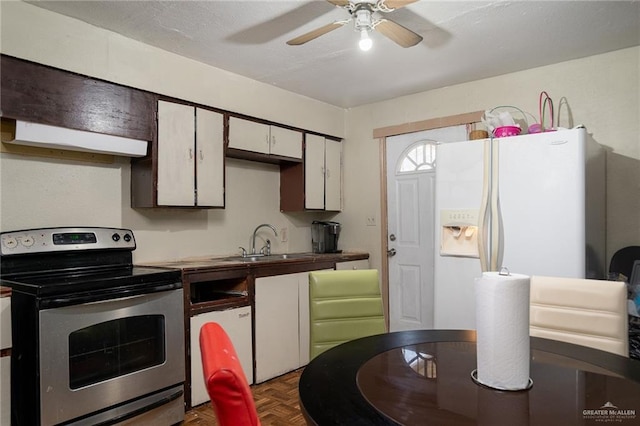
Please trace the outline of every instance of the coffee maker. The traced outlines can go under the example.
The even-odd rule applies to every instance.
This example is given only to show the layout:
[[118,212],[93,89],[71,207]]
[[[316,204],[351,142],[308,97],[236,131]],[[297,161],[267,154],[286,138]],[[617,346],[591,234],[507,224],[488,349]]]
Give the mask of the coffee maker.
[[313,221],[311,226],[312,236],[312,249],[313,253],[339,253],[342,251],[338,249],[338,241],[341,229],[340,223],[328,221]]

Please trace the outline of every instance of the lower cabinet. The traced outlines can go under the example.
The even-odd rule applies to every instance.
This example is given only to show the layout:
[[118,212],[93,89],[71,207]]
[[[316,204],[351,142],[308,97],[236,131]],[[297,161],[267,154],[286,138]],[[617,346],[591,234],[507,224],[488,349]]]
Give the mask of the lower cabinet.
[[253,381],[252,331],[251,306],[244,306],[239,308],[203,313],[190,317],[191,336],[190,340],[191,372],[191,407],[196,406],[210,400],[205,387],[199,342],[199,335],[200,329],[205,323],[213,321],[219,323],[230,337],[241,363],[245,375],[250,385]]
[[11,382],[10,378],[11,376],[11,356],[6,356],[4,357],[0,357],[0,425],[11,425],[11,420],[10,412],[11,410],[11,392],[10,388]]
[[300,350],[301,346],[299,330],[300,326],[299,313],[299,283],[308,277],[308,272],[257,278],[255,282],[255,353],[256,359],[255,382],[259,383],[296,369],[300,367]]
[[302,272],[283,275],[257,278],[255,282],[255,355],[256,359],[255,372],[255,382],[260,383],[307,365],[309,361],[309,288],[308,278],[309,272]]
[[0,297],[0,425],[10,425],[11,421],[11,361],[10,350],[12,346],[11,319],[11,297]]
[[343,262],[336,262],[336,270],[361,270],[370,268],[369,259],[362,259],[364,260],[359,260]]

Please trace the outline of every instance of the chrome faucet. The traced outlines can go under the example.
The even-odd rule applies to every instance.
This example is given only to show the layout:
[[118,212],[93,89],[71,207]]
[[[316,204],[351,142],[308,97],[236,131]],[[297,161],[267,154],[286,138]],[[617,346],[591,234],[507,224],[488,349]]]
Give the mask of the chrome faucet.
[[[255,243],[256,234],[259,229],[263,227],[268,227],[272,229],[274,233],[275,236],[277,236],[277,232],[274,226],[273,226],[269,224],[262,224],[258,226],[257,226],[253,232],[251,240],[251,254],[255,255],[256,254]],[[268,239],[267,249],[267,253],[263,253],[263,254],[268,255],[270,255],[270,242]]]

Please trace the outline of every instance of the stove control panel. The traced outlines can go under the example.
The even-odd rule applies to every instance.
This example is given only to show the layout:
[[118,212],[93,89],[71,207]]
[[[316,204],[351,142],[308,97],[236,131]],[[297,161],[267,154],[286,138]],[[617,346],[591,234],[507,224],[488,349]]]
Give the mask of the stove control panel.
[[136,246],[135,239],[132,231],[128,229],[93,227],[63,227],[61,228],[45,228],[6,232],[0,233],[0,255],[8,255],[34,253],[61,252],[68,251],[87,250],[122,249],[135,250]]

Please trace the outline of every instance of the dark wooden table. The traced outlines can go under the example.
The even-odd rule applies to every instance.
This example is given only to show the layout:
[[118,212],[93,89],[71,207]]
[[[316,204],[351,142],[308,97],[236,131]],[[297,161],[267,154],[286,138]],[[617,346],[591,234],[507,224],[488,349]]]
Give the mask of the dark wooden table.
[[355,340],[336,347],[318,356],[305,368],[299,383],[301,409],[308,423],[320,425],[511,425],[574,425],[611,423],[625,425],[640,425],[640,361],[584,347],[547,339],[531,338],[531,355],[530,374],[534,386],[528,391],[509,392],[499,391],[475,384],[469,375],[476,367],[475,331],[456,330],[421,330],[396,332]]

